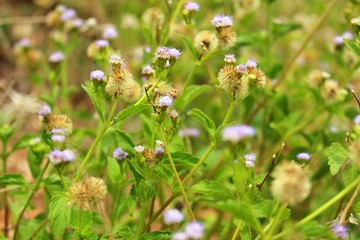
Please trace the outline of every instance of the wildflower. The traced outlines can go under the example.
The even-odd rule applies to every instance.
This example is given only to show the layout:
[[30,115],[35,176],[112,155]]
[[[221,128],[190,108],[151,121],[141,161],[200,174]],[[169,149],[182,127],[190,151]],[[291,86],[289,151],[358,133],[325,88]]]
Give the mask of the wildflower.
[[124,60],[122,56],[119,54],[112,54],[109,58],[109,62],[112,66],[113,70],[116,69],[121,69],[122,65],[124,64]]
[[107,193],[107,188],[105,183],[102,179],[93,177],[88,177],[74,184],[70,187],[71,202],[76,205],[80,208],[89,211],[91,210],[91,205],[92,203],[96,203],[104,199]]
[[113,151],[113,157],[118,160],[122,160],[126,158],[128,155],[128,153],[124,151],[119,147],[117,148]]
[[145,65],[142,70],[141,73],[141,75],[145,77],[147,80],[155,74],[155,72],[154,68],[150,65]]
[[77,18],[73,20],[72,23],[73,27],[79,29],[83,26],[84,22],[84,20],[80,18]]
[[71,119],[66,115],[50,115],[45,119],[44,119],[46,124],[47,124],[48,129],[51,131],[54,129],[63,129],[65,133],[65,135],[68,135],[72,133],[73,124],[72,123]]
[[51,162],[55,165],[59,164],[59,163],[63,162],[63,152],[60,150],[56,149],[52,151],[51,151],[48,155],[50,162]]
[[338,49],[342,47],[344,43],[344,38],[340,35],[338,35],[334,37],[333,41],[335,45],[336,48]]
[[250,137],[254,136],[255,132],[254,128],[244,125],[236,125],[232,126],[228,126],[223,129],[222,133],[222,137],[224,141],[228,141],[234,144],[236,144],[240,142],[243,138]]
[[200,135],[200,131],[198,129],[194,128],[184,128],[179,131],[179,135],[182,137],[198,137]]
[[48,104],[44,104],[40,109],[38,113],[38,115],[42,117],[46,117],[50,115],[51,113],[51,108]]
[[177,233],[173,233],[171,237],[172,240],[189,240],[189,239],[188,235],[184,232],[175,232]]
[[245,160],[245,164],[247,168],[251,168],[255,167],[255,165],[256,157],[257,157],[255,153],[246,153],[244,156]]
[[333,232],[338,238],[345,239],[346,239],[348,234],[348,231],[347,227],[339,223],[336,223],[331,226],[332,233]]
[[154,153],[156,156],[161,156],[165,155],[165,151],[163,147],[164,146],[159,146],[155,148]]
[[184,215],[177,209],[167,209],[163,214],[164,222],[167,226],[168,225],[179,223],[183,221],[184,219]]
[[26,48],[30,47],[31,43],[30,45],[30,40],[27,38],[23,38],[19,40],[16,44],[16,46],[20,47],[21,48]]
[[95,42],[97,47],[101,49],[104,48],[108,47],[109,46],[109,42],[107,40],[99,39],[101,40],[96,40]]
[[353,122],[357,125],[359,125],[360,123],[360,114],[356,116],[355,117],[353,120]]
[[300,202],[306,198],[310,192],[311,186],[310,180],[301,167],[297,164],[293,162],[284,162],[278,166],[273,173],[274,180],[271,184],[271,191],[274,197],[278,199],[282,202],[290,205],[294,205]]
[[340,36],[342,36],[344,40],[348,40],[352,41],[354,38],[354,34],[351,32],[347,31],[345,32]]
[[134,147],[134,150],[138,153],[143,153],[145,149],[145,147],[141,145],[138,145]]
[[155,57],[161,59],[178,59],[180,57],[181,53],[180,51],[174,48],[164,47],[158,47],[155,53]]
[[62,156],[64,161],[67,162],[72,162],[74,161],[76,157],[74,151],[73,151],[69,149],[66,149],[62,151],[63,156]]
[[63,135],[53,134],[51,137],[51,139],[52,141],[57,143],[61,143],[65,141],[65,136]]
[[194,46],[198,53],[202,56],[212,52],[218,47],[218,39],[215,33],[211,32],[213,31],[203,30],[205,31],[201,31],[195,36],[194,41]]
[[234,54],[226,54],[224,58],[225,63],[231,64],[236,63],[236,60]]
[[75,10],[71,8],[67,8],[69,9],[65,9],[62,13],[61,16],[61,20],[64,22],[68,21],[72,19],[76,18],[77,14]]
[[257,62],[253,59],[248,59],[246,63],[245,62],[245,67],[250,68],[256,68],[257,66]]
[[217,28],[231,26],[233,25],[233,21],[231,16],[219,14],[217,15],[215,15],[210,22],[211,22],[211,24]]
[[114,26],[109,26],[105,28],[104,29],[102,33],[102,38],[112,40],[112,39],[116,39],[118,35],[117,31]]
[[304,152],[302,153],[298,153],[296,156],[298,160],[306,160],[306,161],[310,160],[311,156],[309,153]]
[[124,68],[120,70],[116,76],[110,76],[106,85],[105,90],[108,94],[114,97],[123,96],[127,91],[131,91],[129,84],[130,83],[136,83],[133,76],[131,72],[125,68]]
[[347,94],[347,92],[345,89],[341,88],[338,82],[332,79],[329,79],[325,80],[322,86],[322,93],[323,97],[329,100],[334,101],[342,101]]
[[134,102],[138,100],[140,98],[141,94],[141,88],[139,84],[137,82],[133,81],[129,81],[128,84],[128,88],[124,93],[122,96],[122,99],[126,102]]
[[191,12],[196,12],[200,10],[200,4],[199,4],[195,2],[189,2],[184,6],[184,10]]
[[50,55],[49,60],[49,62],[53,63],[57,63],[62,61],[64,60],[64,56],[62,52],[58,51],[54,52]]
[[166,95],[159,98],[159,106],[162,107],[168,107],[172,106],[173,102],[173,98],[169,97],[171,96]]
[[105,75],[103,71],[99,70],[92,70],[90,73],[90,79],[92,80],[96,80],[100,81],[105,80]]
[[203,225],[196,221],[194,221],[187,224],[185,230],[186,234],[192,239],[201,239],[204,235],[204,229]]
[[330,78],[331,76],[328,72],[322,71],[318,69],[315,69],[310,72],[308,76],[309,83],[310,85],[315,87],[320,86],[323,82],[325,80]]

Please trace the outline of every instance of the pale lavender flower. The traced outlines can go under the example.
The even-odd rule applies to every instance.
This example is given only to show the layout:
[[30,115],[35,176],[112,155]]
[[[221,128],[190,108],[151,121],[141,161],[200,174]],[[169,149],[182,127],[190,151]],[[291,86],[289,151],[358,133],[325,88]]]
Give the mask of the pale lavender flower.
[[331,226],[331,228],[332,232],[338,237],[342,239],[346,239],[347,235],[348,235],[348,231],[347,227],[344,226],[344,225],[337,223],[336,223]]
[[182,137],[198,137],[200,135],[200,131],[198,129],[194,128],[184,128],[179,131],[179,135]]
[[164,223],[167,225],[176,224],[182,222],[184,219],[184,215],[177,209],[167,209],[163,214]]
[[39,116],[45,117],[50,115],[51,113],[51,108],[48,104],[44,104],[40,109],[38,113]]
[[226,54],[224,58],[224,61],[227,63],[235,63],[236,61],[234,54]]
[[112,26],[109,26],[105,28],[104,29],[102,34],[102,38],[106,39],[110,39],[111,40],[117,38],[118,34],[116,28]]
[[68,162],[73,162],[75,160],[76,156],[74,152],[75,151],[73,151],[69,149],[66,149],[62,151],[63,159],[63,161]]
[[49,57],[49,62],[56,63],[60,62],[64,60],[64,56],[62,52],[58,51],[56,51],[52,53]]
[[180,57],[181,53],[180,51],[174,48],[172,48],[161,46],[163,47],[158,47],[155,53],[155,57],[157,58],[164,59],[178,59]]
[[124,151],[119,147],[117,148],[113,151],[113,157],[118,160],[120,160],[125,159],[128,155],[128,153]]
[[222,132],[222,137],[224,141],[228,141],[234,144],[236,144],[241,140],[244,138],[254,136],[255,132],[255,129],[249,126],[243,125],[236,125],[232,126],[229,126],[224,128]]
[[231,16],[219,14],[217,15],[215,15],[210,22],[211,22],[211,24],[217,28],[220,27],[232,26],[233,24],[233,20]]
[[92,70],[90,73],[90,79],[93,80],[99,80],[97,81],[105,80],[105,75],[103,71],[99,70]]
[[188,235],[184,232],[175,232],[177,233],[173,233],[171,239],[174,240],[189,240],[189,239]]
[[52,141],[57,143],[61,143],[65,141],[65,136],[63,135],[53,134],[51,137],[51,139]]
[[245,64],[240,64],[236,66],[236,71],[240,73],[244,73],[246,71],[246,67]]
[[56,165],[62,162],[63,160],[63,152],[61,150],[55,149],[49,153],[48,156],[50,161],[55,165]]
[[338,35],[339,36],[335,36],[333,40],[336,47],[337,46],[342,46],[344,44],[344,40],[342,36]]
[[65,135],[65,133],[64,129],[60,128],[55,128],[51,130],[51,133],[54,134],[61,135]]
[[100,48],[105,48],[109,46],[109,42],[107,40],[101,39],[100,40],[96,40],[96,42],[95,42],[97,47]]
[[155,73],[155,72],[154,68],[150,65],[145,65],[142,70],[141,73],[143,75],[151,75]]
[[81,28],[83,26],[84,22],[84,20],[80,18],[77,18],[72,21],[72,25],[76,28]]
[[19,40],[16,44],[18,46],[22,48],[26,48],[30,46],[30,40],[26,38],[23,38]]
[[109,58],[109,63],[111,64],[122,65],[124,64],[124,60],[122,56],[119,54],[112,54]]
[[165,96],[161,96],[159,99],[159,106],[162,107],[170,107],[173,103],[173,98],[169,97],[171,96],[166,95]]
[[69,9],[65,9],[62,13],[61,16],[61,20],[64,22],[75,18],[77,15],[76,11],[74,9],[70,8],[67,8]]
[[360,115],[359,115],[355,116],[355,118],[353,120],[354,123],[358,125],[359,123],[360,125]]
[[303,152],[302,153],[298,153],[296,156],[298,160],[304,160],[309,161],[311,157],[311,155],[309,153]]
[[160,146],[156,147],[154,152],[156,156],[157,155],[163,155],[165,152],[164,148],[162,147],[164,146]]
[[196,12],[200,10],[200,4],[199,4],[195,2],[188,2],[184,7],[184,9],[188,11],[192,11]]
[[352,32],[348,31],[344,32],[342,35],[343,39],[347,40],[351,40],[350,41],[354,39],[354,36]]
[[134,147],[134,150],[138,153],[142,153],[145,149],[145,147],[141,145],[138,145]]
[[192,239],[201,239],[204,235],[204,229],[203,225],[196,221],[194,221],[187,224],[185,230],[186,234]]
[[255,163],[257,155],[256,154],[251,152],[252,153],[246,153],[244,156],[245,160],[245,164],[247,168],[251,168],[255,167]]
[[174,48],[170,48],[168,49],[168,53],[171,59],[172,58],[178,59],[180,57],[181,53],[178,49]]
[[248,60],[245,64],[246,67],[252,68],[256,68],[257,66],[257,62],[253,59],[248,59]]

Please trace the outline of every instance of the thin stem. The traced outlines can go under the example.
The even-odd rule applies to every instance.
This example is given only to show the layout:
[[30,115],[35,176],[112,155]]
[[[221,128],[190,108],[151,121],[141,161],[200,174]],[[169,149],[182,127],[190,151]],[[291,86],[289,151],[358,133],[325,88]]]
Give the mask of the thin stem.
[[41,224],[39,226],[31,235],[28,239],[29,240],[30,240],[34,239],[41,230],[46,226],[49,221],[48,217],[47,219],[46,217]]
[[175,195],[172,195],[161,207],[151,218],[146,226],[146,229],[148,229],[152,223],[156,220],[165,209],[176,197]]
[[345,221],[347,214],[355,200],[360,191],[360,184],[358,184],[358,185],[354,192],[352,196],[342,213],[340,217],[339,222],[340,224],[345,222]]
[[222,124],[218,127],[221,127],[229,122],[230,119],[232,115],[234,109],[237,103],[237,102],[231,100],[229,106],[228,110],[224,118]]
[[243,222],[244,221],[240,220],[234,233],[231,239],[234,240],[236,240],[236,238],[239,232]]
[[69,191],[69,187],[62,175],[62,171],[59,167],[55,167],[57,171],[60,178],[62,184],[67,191]]
[[173,161],[170,151],[169,152],[167,141],[162,126],[160,126],[160,132],[162,140],[164,143],[165,150],[168,157],[173,170],[176,178],[178,182],[183,196],[192,220],[195,220],[195,218],[194,214],[192,210],[189,202],[181,180],[176,169],[176,167]]
[[48,159],[46,163],[46,164],[42,170],[28,198],[26,202],[17,219],[14,234],[14,240],[18,239],[17,238],[19,228],[22,217],[30,203],[33,197],[37,191],[39,189],[42,178],[49,165],[50,161]]
[[137,240],[141,238],[140,237],[143,231],[145,223],[146,213],[147,208],[148,204],[148,201],[144,201],[141,203],[141,207],[139,217],[138,226],[136,234],[136,238]]
[[265,239],[267,239],[271,240],[272,238],[273,233],[275,232],[280,222],[280,219],[283,213],[286,208],[287,204],[283,204],[280,208],[276,216],[274,222],[273,220],[273,224],[270,227],[268,234],[266,234]]

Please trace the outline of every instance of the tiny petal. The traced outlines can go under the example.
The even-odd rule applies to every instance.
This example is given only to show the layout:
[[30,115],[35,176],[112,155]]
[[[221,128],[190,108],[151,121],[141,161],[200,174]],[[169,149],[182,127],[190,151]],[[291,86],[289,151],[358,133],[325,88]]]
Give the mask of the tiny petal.
[[248,60],[245,64],[246,67],[252,68],[256,68],[257,66],[257,62],[253,59],[248,59]]
[[105,75],[103,71],[99,70],[92,70],[90,74],[90,79],[93,80],[99,80],[97,81],[105,80]]
[[119,147],[117,148],[113,151],[113,157],[118,160],[120,160],[125,159],[128,155],[128,153],[124,151]]
[[298,160],[308,160],[306,161],[310,160],[311,156],[309,153],[304,152],[302,153],[298,153],[296,156]]
[[159,98],[159,106],[162,107],[170,107],[173,103],[173,98],[169,97],[171,96],[166,95]]
[[186,234],[192,239],[201,239],[204,235],[204,229],[203,225],[196,221],[194,221],[187,224],[185,230]]
[[167,209],[163,214],[164,222],[167,226],[168,225],[179,223],[183,221],[184,219],[184,215],[177,209]]

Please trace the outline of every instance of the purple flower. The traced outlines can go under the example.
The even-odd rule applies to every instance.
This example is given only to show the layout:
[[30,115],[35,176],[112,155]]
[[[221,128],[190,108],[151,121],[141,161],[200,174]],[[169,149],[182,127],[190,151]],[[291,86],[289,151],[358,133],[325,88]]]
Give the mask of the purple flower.
[[198,129],[194,128],[184,128],[179,131],[179,135],[182,137],[198,137],[200,135],[200,131]]
[[237,72],[242,73],[246,71],[246,67],[245,64],[240,64],[236,66],[236,71],[239,71]]
[[164,223],[167,225],[169,225],[179,223],[183,221],[184,219],[184,215],[177,209],[167,209],[163,214]]
[[84,20],[80,18],[77,18],[72,21],[72,25],[76,28],[79,28],[83,26],[84,22]]
[[155,73],[155,72],[154,68],[150,65],[145,65],[142,70],[141,73],[143,75],[151,75]]
[[227,63],[235,63],[236,61],[234,54],[226,54],[224,58],[224,61]]
[[55,149],[49,153],[48,156],[50,161],[55,165],[56,165],[62,162],[63,160],[63,152],[61,150]]
[[65,136],[63,135],[54,134],[51,136],[51,140],[54,142],[61,143],[65,141]]
[[252,153],[246,153],[244,156],[245,160],[245,164],[247,168],[251,168],[255,167],[255,163],[257,155],[256,154],[251,152]]
[[185,230],[186,234],[192,239],[201,239],[204,235],[204,229],[203,225],[196,221],[194,221],[187,224]]
[[63,161],[68,162],[73,162],[75,160],[76,156],[74,152],[75,151],[73,151],[69,149],[66,149],[62,151],[63,157]]
[[252,68],[256,68],[257,66],[257,62],[253,59],[248,59],[248,60],[245,64],[246,67]]
[[17,42],[16,45],[23,48],[26,48],[30,46],[30,40],[26,38],[23,38]]
[[350,40],[350,41],[354,39],[354,36],[352,32],[347,31],[342,34],[343,39]]
[[337,46],[342,46],[344,44],[344,40],[343,36],[337,35],[339,36],[335,36],[333,40],[336,47]]
[[331,226],[331,228],[332,232],[338,237],[342,239],[346,239],[347,235],[348,235],[348,231],[347,227],[344,226],[344,225],[337,223],[336,223]]
[[99,80],[97,81],[105,80],[105,75],[103,71],[99,70],[92,70],[90,73],[90,79],[93,80]]
[[354,123],[358,125],[359,123],[360,125],[360,115],[359,115],[355,116],[355,118],[353,120]]
[[302,153],[298,153],[296,156],[298,160],[308,160],[306,161],[310,160],[311,156],[309,153],[303,152]]
[[106,39],[111,39],[109,40],[117,38],[118,34],[116,29],[112,26],[107,26],[109,27],[104,28],[102,35],[103,38]]
[[154,152],[156,156],[157,155],[163,155],[165,152],[164,148],[162,147],[164,146],[160,146],[156,147]]
[[181,53],[180,51],[174,48],[172,48],[161,46],[163,47],[158,47],[155,53],[155,57],[157,58],[164,59],[178,59],[180,57]]
[[38,111],[39,116],[45,117],[50,115],[51,113],[51,108],[48,104],[44,104],[40,109],[39,113]]
[[211,22],[211,24],[217,28],[220,27],[232,26],[233,25],[233,21],[231,16],[219,14],[217,15],[215,15],[210,22]]
[[124,151],[119,147],[117,148],[113,151],[113,157],[118,160],[122,160],[126,158],[128,155],[128,153]]
[[64,56],[62,52],[58,51],[54,52],[49,56],[49,62],[56,63],[60,62],[64,60]]
[[75,18],[77,14],[75,10],[71,8],[69,8],[67,9],[62,12],[61,19],[64,22]]
[[188,2],[184,7],[185,10],[190,11],[195,11],[193,12],[197,11],[196,12],[200,10],[200,4],[199,4],[195,2]]
[[170,107],[173,103],[173,98],[169,97],[171,96],[166,95],[165,96],[161,96],[159,99],[159,106],[162,107]]
[[105,48],[109,46],[109,42],[107,40],[101,39],[100,40],[96,40],[96,42],[95,42],[97,47],[100,48]]
[[189,239],[188,235],[184,232],[177,232],[172,234],[172,238],[170,239],[175,240],[189,240]]
[[54,134],[61,135],[65,135],[65,133],[64,129],[60,128],[55,128],[51,130],[51,133]]
[[224,128],[222,132],[222,137],[224,141],[228,141],[234,144],[236,144],[241,140],[244,138],[254,136],[255,132],[255,129],[249,126],[245,125],[236,125],[232,126],[229,126]]

